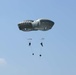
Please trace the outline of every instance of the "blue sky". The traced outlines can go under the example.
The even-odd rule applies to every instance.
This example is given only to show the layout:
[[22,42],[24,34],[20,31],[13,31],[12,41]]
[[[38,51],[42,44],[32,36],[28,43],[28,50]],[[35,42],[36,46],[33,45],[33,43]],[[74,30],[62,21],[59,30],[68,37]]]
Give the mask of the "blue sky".
[[[36,0],[10,0],[6,1],[4,0],[0,0],[0,75],[76,75],[76,1],[74,0]],[[19,30],[17,25],[20,21],[33,19],[34,20],[38,19],[39,18],[47,18],[55,22],[55,24],[51,30],[44,32],[40,31],[24,32],[23,32]],[[26,39],[31,38],[32,38],[32,48],[28,47],[28,42],[30,42]],[[45,38],[45,40],[43,40],[44,44],[44,46],[45,47],[41,48],[40,43],[42,41],[41,38]],[[30,55],[33,51],[35,54],[35,56]],[[41,52],[42,56],[40,59],[39,55]]]

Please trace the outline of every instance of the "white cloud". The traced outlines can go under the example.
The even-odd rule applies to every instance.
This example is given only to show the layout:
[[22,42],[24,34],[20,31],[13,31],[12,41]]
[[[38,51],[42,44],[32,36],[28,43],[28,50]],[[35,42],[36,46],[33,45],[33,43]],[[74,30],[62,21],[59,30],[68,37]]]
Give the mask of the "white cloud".
[[0,66],[2,64],[6,64],[6,60],[4,58],[0,58]]

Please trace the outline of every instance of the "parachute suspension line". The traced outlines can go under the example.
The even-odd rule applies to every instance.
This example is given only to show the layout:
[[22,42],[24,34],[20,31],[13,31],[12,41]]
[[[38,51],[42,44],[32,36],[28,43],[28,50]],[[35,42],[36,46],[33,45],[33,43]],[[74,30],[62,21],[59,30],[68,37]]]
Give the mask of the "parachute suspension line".
[[31,50],[33,56],[34,54],[32,48],[32,42],[31,44],[32,38],[27,39],[29,40],[28,46],[30,46]]
[[40,47],[40,52],[39,56],[41,57],[42,56],[42,52],[44,44],[43,45],[44,38],[41,38]]

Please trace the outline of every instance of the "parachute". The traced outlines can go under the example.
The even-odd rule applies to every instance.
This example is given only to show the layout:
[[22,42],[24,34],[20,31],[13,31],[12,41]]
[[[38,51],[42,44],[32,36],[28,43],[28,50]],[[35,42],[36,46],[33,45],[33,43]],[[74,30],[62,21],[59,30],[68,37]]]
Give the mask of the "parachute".
[[[51,29],[53,27],[54,23],[54,22],[48,19],[46,19],[42,18],[44,19],[31,20],[26,20],[22,22],[18,23],[18,26],[19,30],[26,31],[24,32],[35,31],[39,31],[37,30],[43,31],[47,31]],[[31,49],[32,53],[32,55],[35,55],[32,49],[32,38],[27,39],[29,40],[28,45]],[[44,38],[41,38],[40,47],[41,45],[41,50],[40,50],[41,52],[44,46],[44,43],[43,42]],[[41,57],[42,55],[40,52],[39,56]]]

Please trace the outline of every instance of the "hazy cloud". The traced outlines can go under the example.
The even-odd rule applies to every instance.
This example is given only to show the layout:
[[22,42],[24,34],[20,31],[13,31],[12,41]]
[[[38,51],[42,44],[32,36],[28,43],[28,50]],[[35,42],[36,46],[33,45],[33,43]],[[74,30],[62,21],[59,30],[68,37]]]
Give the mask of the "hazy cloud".
[[6,64],[6,60],[4,58],[0,58],[0,66],[2,64]]

